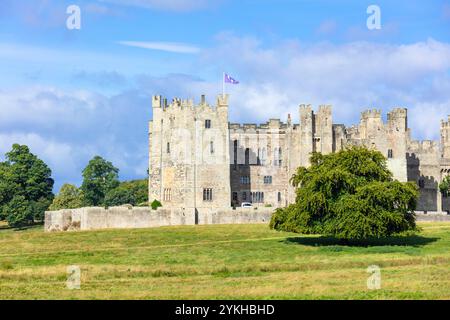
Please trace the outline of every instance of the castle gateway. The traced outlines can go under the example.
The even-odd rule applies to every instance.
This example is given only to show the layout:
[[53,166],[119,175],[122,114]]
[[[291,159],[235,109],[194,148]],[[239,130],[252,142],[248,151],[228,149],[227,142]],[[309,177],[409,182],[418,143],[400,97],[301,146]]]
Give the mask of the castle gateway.
[[411,181],[417,183],[420,193],[417,211],[440,212],[450,210],[450,198],[442,198],[438,185],[450,171],[450,119],[441,122],[441,141],[412,141],[407,119],[407,109],[397,107],[387,114],[387,123],[383,122],[380,110],[369,110],[362,113],[359,125],[349,127],[333,123],[331,106],[323,105],[315,113],[310,105],[299,105],[300,124],[293,124],[290,117],[284,123],[277,119],[270,119],[265,125],[228,123],[228,96],[219,95],[215,106],[209,105],[203,95],[199,104],[195,106],[193,100],[174,99],[170,104],[160,96],[153,96],[153,119],[149,125],[149,200],[158,199],[168,208],[194,208],[199,211],[211,211],[239,206],[244,202],[250,202],[256,207],[283,207],[295,201],[295,190],[288,181],[299,166],[308,166],[310,154],[317,151],[326,154],[341,150],[348,145],[362,145],[378,150],[386,156],[389,169],[393,172],[394,178],[402,182]]

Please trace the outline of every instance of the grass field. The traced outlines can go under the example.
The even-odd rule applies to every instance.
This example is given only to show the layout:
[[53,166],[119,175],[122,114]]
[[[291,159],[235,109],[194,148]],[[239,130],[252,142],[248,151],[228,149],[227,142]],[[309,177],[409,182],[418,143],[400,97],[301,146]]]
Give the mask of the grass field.
[[[65,233],[44,233],[42,227],[19,231],[0,229],[0,299],[242,299],[450,299],[450,223],[422,223],[421,235],[374,241],[364,244],[344,246],[334,239],[277,232],[271,230],[265,225],[230,225],[190,226],[132,230],[117,230]],[[80,290],[70,290],[66,288],[67,270],[68,265],[79,265],[82,273]],[[375,264],[381,268],[381,290],[368,290],[366,282],[370,274],[366,271],[368,266]]]

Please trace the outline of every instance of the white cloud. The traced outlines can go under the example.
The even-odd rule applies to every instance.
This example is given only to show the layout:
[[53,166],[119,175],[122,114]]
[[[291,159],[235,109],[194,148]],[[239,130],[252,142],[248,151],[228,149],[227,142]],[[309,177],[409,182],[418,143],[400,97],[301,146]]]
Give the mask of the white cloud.
[[185,53],[194,54],[200,52],[200,48],[187,44],[182,43],[166,42],[152,42],[130,41],[119,41],[118,43],[125,46],[137,47],[139,48],[155,50],[178,53]]
[[76,172],[79,172],[80,164],[76,161],[81,159],[80,152],[84,152],[80,149],[74,150],[70,144],[56,141],[53,139],[45,138],[39,134],[31,132],[29,133],[0,133],[0,152],[3,154],[11,150],[12,145],[16,143],[27,145],[33,153],[46,162],[52,170],[52,173],[58,176],[63,176],[70,180],[72,179],[77,180],[80,178],[76,176]]
[[[296,41],[287,41],[268,48],[256,38],[238,37],[228,34],[218,36],[218,46],[207,50],[201,56],[200,69],[219,61],[236,75],[242,83],[237,86],[227,86],[232,94],[230,112],[233,121],[265,121],[271,117],[281,117],[284,121],[286,113],[292,113],[294,120],[298,121],[298,105],[302,103],[310,103],[316,106],[320,104],[333,104],[334,122],[341,122],[348,125],[359,122],[360,112],[368,108],[381,108],[385,113],[395,106],[407,107],[409,111],[410,125],[414,137],[432,139],[439,139],[439,119],[450,113],[450,44],[432,40],[404,45],[395,45],[364,42],[355,42],[337,45],[326,43],[306,45]],[[435,118],[426,116],[431,105]],[[431,120],[425,126],[423,119]]]
[[145,177],[147,168],[146,164],[147,154],[147,133],[148,121],[151,117],[150,97],[141,92],[131,91],[108,97],[89,91],[67,91],[51,87],[39,87],[25,87],[14,90],[0,91],[0,153],[5,154],[14,142],[29,145],[32,151],[44,159],[49,165],[53,171],[57,188],[63,183],[67,182],[80,184],[81,178],[81,170],[93,156],[100,155],[113,162],[121,171],[121,177]]

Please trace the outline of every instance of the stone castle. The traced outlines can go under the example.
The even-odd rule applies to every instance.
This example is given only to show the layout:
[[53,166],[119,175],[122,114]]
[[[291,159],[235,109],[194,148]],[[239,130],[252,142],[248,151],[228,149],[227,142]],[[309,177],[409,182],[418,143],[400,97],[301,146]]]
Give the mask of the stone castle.
[[[290,115],[285,123],[277,119],[271,119],[263,125],[228,123],[228,96],[219,95],[215,106],[209,105],[203,95],[199,104],[195,106],[193,100],[174,99],[170,104],[159,96],[153,97],[153,119],[149,125],[149,200],[157,199],[163,203],[163,207],[156,210],[128,206],[100,208],[67,209],[45,212],[45,231],[91,230],[110,228],[145,228],[178,225],[232,224],[246,223],[268,223],[275,208],[285,206],[295,201],[295,190],[288,181],[299,166],[308,166],[310,154],[314,152],[329,153],[338,151],[349,145],[362,145],[379,150],[386,156],[388,165],[396,180],[416,182],[420,190],[417,219],[425,221],[449,221],[450,197],[443,198],[438,187],[441,180],[450,173],[450,119],[441,122],[441,141],[412,141],[407,121],[407,109],[397,108],[387,114],[387,123],[383,122],[381,112],[377,110],[369,110],[362,113],[360,125],[349,127],[333,123],[331,106],[320,106],[316,114],[310,105],[300,105],[299,110],[300,124],[293,124]],[[244,202],[252,202],[254,209],[238,207]],[[433,212],[442,214],[420,214]]]
[[157,199],[162,202],[164,207],[174,209],[189,208],[199,212],[239,207],[244,202],[250,202],[256,207],[283,207],[295,201],[295,191],[289,181],[299,166],[308,166],[310,154],[317,151],[326,154],[338,151],[349,145],[363,145],[378,150],[386,156],[388,165],[395,179],[403,182],[414,181],[420,189],[420,197],[417,210],[425,212],[441,212],[450,210],[450,199],[442,197],[438,185],[450,171],[450,119],[441,122],[441,141],[413,141],[408,123],[407,108],[396,108],[387,114],[387,122],[383,121],[381,111],[377,110],[363,111],[359,125],[349,127],[333,123],[332,108],[328,105],[321,105],[315,113],[310,105],[299,105],[300,124],[293,123],[289,115],[285,123],[277,119],[270,119],[265,125],[228,123],[228,95],[219,95],[214,106],[207,103],[204,95],[197,106],[193,100],[174,99],[170,104],[160,96],[152,97],[153,119],[149,125],[149,200]]

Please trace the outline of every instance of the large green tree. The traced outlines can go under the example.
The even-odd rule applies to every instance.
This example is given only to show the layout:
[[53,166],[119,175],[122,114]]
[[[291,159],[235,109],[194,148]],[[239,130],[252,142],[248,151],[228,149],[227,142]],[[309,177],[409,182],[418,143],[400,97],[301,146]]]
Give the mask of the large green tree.
[[416,230],[414,211],[418,196],[417,185],[410,183],[403,183],[393,180],[391,173],[388,169],[386,159],[380,152],[361,147],[350,147],[345,150],[327,155],[316,153],[312,155],[310,168],[300,167],[291,180],[296,189],[296,202],[286,208],[277,209],[272,218],[270,226],[275,229],[300,233],[329,235],[342,239],[366,239],[370,237],[383,237],[409,230]]
[[49,208],[51,210],[70,209],[81,208],[84,204],[84,199],[82,191],[74,185],[70,184],[64,184],[61,188],[58,194],[54,199],[52,203]]
[[85,205],[94,206],[104,205],[105,195],[111,190],[115,188],[119,185],[118,174],[119,170],[110,162],[99,156],[95,156],[88,164],[83,171],[83,182],[81,188],[83,192],[85,203]]
[[[12,224],[20,225],[22,220],[26,224],[32,220],[42,220],[45,212],[54,197],[52,191],[54,182],[51,176],[51,170],[44,162],[35,155],[31,153],[28,147],[24,145],[14,144],[11,151],[6,154],[6,161],[0,164],[0,207],[2,214],[2,218],[6,218],[9,221],[16,221]],[[13,207],[24,208],[25,204],[28,209],[19,211],[10,210]],[[17,215],[16,218],[11,216]],[[14,203],[10,204],[14,199]]]

